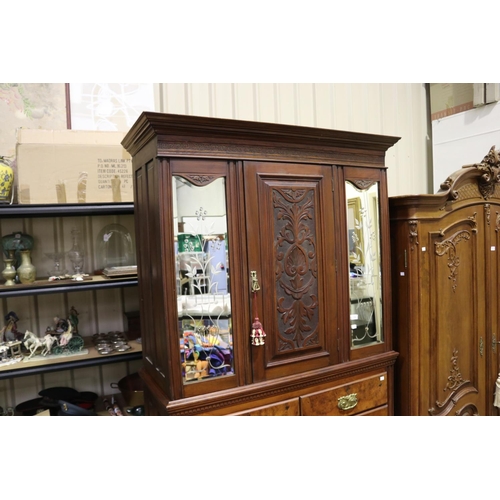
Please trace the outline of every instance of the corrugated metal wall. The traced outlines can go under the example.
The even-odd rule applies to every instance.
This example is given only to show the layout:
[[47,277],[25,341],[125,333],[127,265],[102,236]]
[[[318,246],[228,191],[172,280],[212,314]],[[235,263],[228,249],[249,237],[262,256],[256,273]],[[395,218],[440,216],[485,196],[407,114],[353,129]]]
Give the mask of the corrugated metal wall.
[[402,139],[387,152],[389,195],[428,193],[430,174],[429,156],[430,148],[425,84],[400,83],[396,84],[380,83],[226,83],[162,83],[155,86],[156,109],[162,112],[291,124],[397,136]]

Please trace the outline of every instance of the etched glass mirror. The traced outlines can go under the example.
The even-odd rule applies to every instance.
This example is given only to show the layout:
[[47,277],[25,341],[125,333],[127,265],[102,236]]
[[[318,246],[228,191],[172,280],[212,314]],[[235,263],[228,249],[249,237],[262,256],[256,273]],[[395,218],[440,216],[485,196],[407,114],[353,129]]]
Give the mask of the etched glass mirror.
[[379,206],[379,184],[375,181],[367,186],[362,188],[346,180],[346,199],[349,265],[351,348],[358,348],[383,342],[382,293],[380,245]]
[[178,313],[179,343],[183,380],[185,384],[190,384],[234,374],[230,289],[225,187],[225,179],[221,177],[209,182],[194,176],[188,178],[173,176],[173,202],[177,303]]

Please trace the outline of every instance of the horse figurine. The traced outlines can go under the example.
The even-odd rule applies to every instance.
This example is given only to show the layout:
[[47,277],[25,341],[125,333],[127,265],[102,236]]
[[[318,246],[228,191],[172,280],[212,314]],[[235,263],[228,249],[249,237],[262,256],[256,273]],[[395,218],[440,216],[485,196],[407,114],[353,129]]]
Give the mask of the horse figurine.
[[56,337],[47,333],[42,340],[33,333],[27,330],[24,337],[23,342],[24,346],[29,350],[30,354],[28,357],[29,360],[35,353],[39,348],[43,348],[40,353],[43,357],[51,353],[53,345],[59,343]]
[[48,334],[46,334],[43,338],[42,342],[43,346],[41,353],[42,356],[46,356],[46,355],[51,353],[52,347],[56,342],[56,345],[58,341],[56,337],[52,335]]
[[32,332],[26,330],[23,340],[24,346],[29,350],[30,354],[27,359],[29,359],[34,355],[38,348],[43,347],[43,341]]

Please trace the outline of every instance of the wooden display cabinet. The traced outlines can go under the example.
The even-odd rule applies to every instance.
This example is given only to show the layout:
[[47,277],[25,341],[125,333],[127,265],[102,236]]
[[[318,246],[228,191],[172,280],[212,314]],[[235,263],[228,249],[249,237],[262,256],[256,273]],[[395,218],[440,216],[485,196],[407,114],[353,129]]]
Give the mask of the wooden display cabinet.
[[500,328],[499,295],[500,271],[499,261],[500,239],[500,163],[498,153],[493,147],[481,163],[466,166],[451,175],[436,194],[412,196],[399,196],[390,198],[393,281],[394,339],[396,348],[400,354],[396,364],[395,409],[397,415],[498,415],[498,408],[494,407],[495,382],[499,371],[498,344]]
[[287,125],[143,112],[121,143],[133,157],[141,325],[144,359],[145,402],[148,415],[318,415],[393,414],[393,365],[398,354],[392,349],[388,202],[385,154],[398,138]]

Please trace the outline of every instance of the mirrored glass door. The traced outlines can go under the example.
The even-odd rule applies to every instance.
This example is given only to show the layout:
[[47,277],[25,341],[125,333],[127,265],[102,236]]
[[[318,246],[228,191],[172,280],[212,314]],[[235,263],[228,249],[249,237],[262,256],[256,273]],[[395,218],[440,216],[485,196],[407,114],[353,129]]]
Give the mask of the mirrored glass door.
[[189,384],[234,374],[229,265],[226,207],[226,191],[225,178],[221,177],[201,186],[193,184],[189,179],[179,176],[173,176],[173,201],[177,304],[178,312],[179,344],[183,382]]
[[380,243],[379,207],[379,184],[375,181],[362,190],[350,182],[346,180],[346,199],[349,265],[351,348],[363,347],[383,342],[382,293]]

